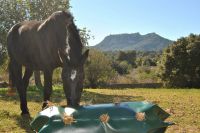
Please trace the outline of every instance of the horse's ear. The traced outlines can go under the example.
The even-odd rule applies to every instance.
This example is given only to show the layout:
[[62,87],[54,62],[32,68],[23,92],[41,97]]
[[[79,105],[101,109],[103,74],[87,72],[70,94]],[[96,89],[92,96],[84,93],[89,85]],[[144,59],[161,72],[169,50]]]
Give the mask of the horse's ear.
[[86,60],[88,57],[89,53],[89,49],[87,49],[82,56],[81,63],[82,64],[84,64]]

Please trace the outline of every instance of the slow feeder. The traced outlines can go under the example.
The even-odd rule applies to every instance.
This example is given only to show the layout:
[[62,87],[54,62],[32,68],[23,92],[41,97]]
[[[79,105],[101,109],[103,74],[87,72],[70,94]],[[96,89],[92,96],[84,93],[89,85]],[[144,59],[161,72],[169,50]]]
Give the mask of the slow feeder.
[[148,102],[121,102],[123,103],[109,104],[101,104],[85,106],[81,106],[77,108],[63,107],[52,106],[40,112],[36,117],[31,123],[32,129],[40,133],[64,133],[62,132],[69,133],[164,133],[167,127],[173,123],[163,121],[170,115],[156,105]]

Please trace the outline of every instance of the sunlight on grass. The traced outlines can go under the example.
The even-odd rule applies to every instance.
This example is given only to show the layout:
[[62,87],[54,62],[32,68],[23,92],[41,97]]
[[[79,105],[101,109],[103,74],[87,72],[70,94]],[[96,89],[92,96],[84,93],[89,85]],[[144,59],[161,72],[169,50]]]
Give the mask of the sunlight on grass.
[[[200,101],[199,103],[200,95],[200,90],[196,89],[84,89],[81,101],[82,104],[112,103],[117,99],[122,102],[129,101],[148,101],[157,104],[165,110],[168,110],[171,115],[167,121],[171,121],[177,124],[168,128],[167,133],[180,133],[185,132],[200,133]],[[28,118],[23,118],[20,116],[19,101],[18,96],[8,97],[6,94],[7,88],[0,88],[0,132],[15,132],[19,133],[24,132],[32,132],[29,125],[30,119]],[[42,100],[41,91],[34,87],[30,87],[28,91],[28,104],[31,115],[33,117],[41,110]],[[54,89],[51,101],[57,104],[66,104],[65,97],[64,93],[61,86],[54,86]]]

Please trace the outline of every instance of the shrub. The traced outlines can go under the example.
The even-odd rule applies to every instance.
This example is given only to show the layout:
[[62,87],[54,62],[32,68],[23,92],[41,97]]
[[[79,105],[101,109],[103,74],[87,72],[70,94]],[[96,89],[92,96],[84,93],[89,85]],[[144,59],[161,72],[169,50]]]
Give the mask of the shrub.
[[92,49],[90,51],[89,57],[86,63],[85,68],[85,85],[88,87],[96,87],[103,84],[107,83],[114,77],[115,73],[111,66],[111,62],[102,52]]
[[121,75],[128,74],[130,71],[131,67],[130,63],[129,65],[127,61],[123,61],[119,62],[120,61],[115,61],[112,63],[112,67],[115,71],[119,72],[117,73]]
[[200,35],[196,35],[192,34],[190,36],[183,38],[179,39],[170,46],[163,52],[162,57],[160,63],[160,76],[165,85],[171,87],[200,87],[200,64],[199,60],[200,56]]

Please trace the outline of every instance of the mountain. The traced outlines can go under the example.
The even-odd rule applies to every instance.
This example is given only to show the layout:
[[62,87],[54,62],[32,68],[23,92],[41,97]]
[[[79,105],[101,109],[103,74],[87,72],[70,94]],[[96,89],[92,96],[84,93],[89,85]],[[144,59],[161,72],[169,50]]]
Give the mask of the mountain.
[[98,44],[92,47],[103,51],[115,51],[120,50],[124,51],[129,50],[150,51],[157,51],[161,50],[166,47],[174,41],[172,41],[170,40],[162,37],[155,33],[149,33],[145,35],[141,35],[140,33],[134,33],[130,34],[122,34],[110,35],[106,37]]

